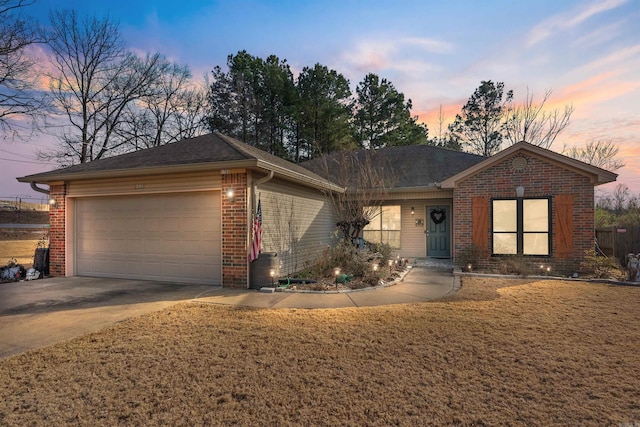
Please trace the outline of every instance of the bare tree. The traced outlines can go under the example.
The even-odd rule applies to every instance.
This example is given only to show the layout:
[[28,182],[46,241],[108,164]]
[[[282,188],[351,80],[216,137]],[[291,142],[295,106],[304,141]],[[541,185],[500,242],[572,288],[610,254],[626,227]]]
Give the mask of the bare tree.
[[126,50],[120,37],[117,24],[107,18],[101,19],[87,17],[81,20],[74,11],[57,11],[50,14],[51,28],[48,34],[49,44],[53,57],[54,73],[50,74],[50,92],[58,112],[66,123],[61,127],[58,121],[51,128],[60,141],[60,149],[47,153],[42,153],[41,157],[48,158],[56,157],[64,163],[82,163],[101,158],[108,153],[124,149],[125,141],[117,137],[117,131],[121,125],[125,109],[131,103],[146,95],[152,82],[158,78],[161,55],[155,54],[141,58]]
[[339,186],[344,188],[344,192],[329,191],[325,193],[331,205],[337,220],[337,226],[346,242],[354,243],[361,234],[364,228],[378,213],[386,194],[396,181],[391,168],[380,163],[382,161],[377,152],[372,150],[361,150],[357,151],[342,151],[318,160],[321,164],[319,171],[321,175],[331,177],[331,180]]
[[632,195],[628,186],[623,183],[619,183],[614,189],[612,193],[612,205],[614,211],[619,214],[622,213],[626,206],[628,200]]
[[510,103],[505,112],[505,119],[504,130],[505,138],[511,146],[521,141],[525,141],[531,144],[543,147],[548,149],[553,143],[559,134],[569,125],[571,116],[574,110],[572,105],[565,106],[563,112],[557,109],[552,111],[545,111],[543,107],[553,92],[548,89],[539,103],[534,102],[534,94],[529,92],[528,87],[525,102],[518,104]]
[[128,104],[122,119],[122,125],[118,131],[118,135],[136,150],[160,145],[177,141],[181,139],[195,136],[206,129],[203,119],[206,108],[207,87],[198,86],[192,82],[189,67],[171,63],[163,57],[158,63],[159,74],[157,79],[151,82],[145,94],[136,101]]
[[26,52],[26,48],[38,41],[36,28],[33,23],[15,13],[24,7],[33,4],[35,0],[0,0],[0,130],[15,130],[20,127],[17,120],[26,118],[33,122],[42,111],[45,105],[43,98],[35,91],[37,76],[35,69],[35,60]]
[[617,170],[625,166],[623,161],[616,158],[618,154],[619,148],[610,140],[596,140],[589,142],[585,147],[576,147],[576,146],[569,148],[565,146],[563,150],[563,154],[594,166],[611,171]]

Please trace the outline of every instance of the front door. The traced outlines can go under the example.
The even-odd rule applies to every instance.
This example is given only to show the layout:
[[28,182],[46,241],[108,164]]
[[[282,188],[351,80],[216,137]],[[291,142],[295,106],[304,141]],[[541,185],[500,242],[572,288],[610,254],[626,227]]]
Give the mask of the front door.
[[451,222],[449,206],[427,206],[427,256],[438,258],[450,258],[450,226]]

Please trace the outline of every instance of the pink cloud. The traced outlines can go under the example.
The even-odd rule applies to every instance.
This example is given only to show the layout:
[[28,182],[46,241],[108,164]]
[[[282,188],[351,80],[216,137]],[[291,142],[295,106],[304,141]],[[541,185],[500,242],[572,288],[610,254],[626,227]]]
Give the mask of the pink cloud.
[[528,45],[532,46],[552,36],[556,33],[579,25],[590,18],[594,16],[625,4],[628,0],[607,0],[594,2],[586,5],[581,5],[573,10],[563,13],[558,14],[542,22],[536,26],[529,32],[528,39]]

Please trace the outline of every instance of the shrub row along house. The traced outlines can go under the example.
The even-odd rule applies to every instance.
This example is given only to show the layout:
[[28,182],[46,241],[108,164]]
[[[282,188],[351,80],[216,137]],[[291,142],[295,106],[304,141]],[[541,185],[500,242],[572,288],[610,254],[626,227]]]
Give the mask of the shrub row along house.
[[[262,213],[263,251],[278,252],[283,277],[303,268],[305,262],[336,238],[336,219],[327,195],[346,191],[333,180],[331,168],[322,168],[319,160],[297,165],[216,132],[158,147],[24,177],[17,180],[34,185],[48,185],[52,204],[50,212],[50,271],[53,276],[92,276],[173,281],[245,288],[249,285],[249,250],[252,239],[252,220],[259,199]],[[594,186],[614,181],[618,175],[521,141],[489,158],[428,146],[387,147],[376,151],[371,167],[393,178],[391,187],[381,191],[378,215],[365,227],[364,238],[389,243],[397,255],[407,258],[433,257],[453,258],[456,263],[469,262],[472,253],[475,268],[487,268],[513,257],[550,266],[556,271],[569,274],[577,270],[585,251],[594,245]],[[359,167],[353,167],[350,173],[359,174]]]

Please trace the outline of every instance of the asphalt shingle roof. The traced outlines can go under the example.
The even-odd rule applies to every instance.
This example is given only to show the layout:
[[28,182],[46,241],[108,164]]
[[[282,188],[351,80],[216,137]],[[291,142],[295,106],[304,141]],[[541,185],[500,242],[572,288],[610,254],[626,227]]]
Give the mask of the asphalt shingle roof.
[[[117,171],[133,171],[146,168],[178,166],[250,160],[260,161],[303,176],[322,181],[326,180],[336,182],[336,177],[326,172],[325,161],[321,158],[298,164],[290,162],[232,138],[217,132],[192,138],[186,139],[173,143],[107,158],[20,178],[24,182],[44,182],[69,175],[77,179],[78,175]],[[385,175],[393,177],[396,188],[426,187],[442,181],[486,159],[482,156],[425,145],[382,148],[376,151],[360,150],[353,153],[364,162],[365,156],[369,156],[373,161],[373,167],[382,171]],[[335,160],[339,153],[334,153],[326,157]],[[353,168],[353,174],[357,174],[359,169]]]
[[[486,157],[427,145],[415,145],[411,146],[398,146],[379,149],[371,156],[372,166],[380,170],[386,175],[393,176],[395,183],[392,187],[399,188],[424,187],[436,184],[486,159]],[[327,174],[325,162],[321,157],[300,164],[321,176],[331,179]],[[364,164],[367,152],[363,149],[354,153]],[[334,153],[327,157],[334,160],[339,154]],[[359,172],[357,170],[353,170],[354,175]]]
[[23,181],[33,181],[44,182],[49,178],[56,178],[66,175],[88,174],[102,172],[134,170],[144,168],[162,167],[248,160],[257,160],[316,179],[324,180],[307,169],[237,140],[218,133],[213,133],[187,139],[173,143],[107,158],[97,160],[20,178]]

